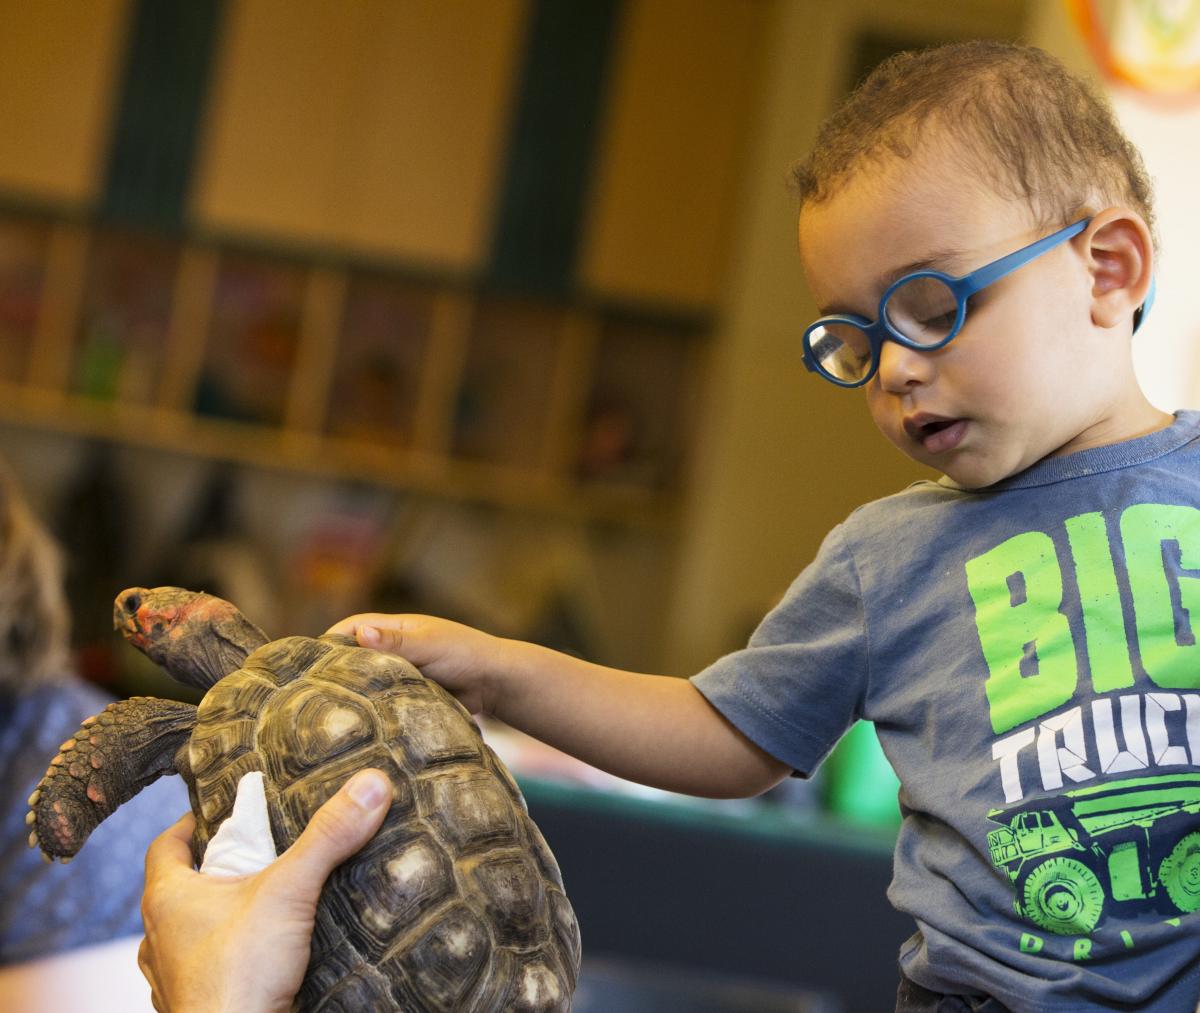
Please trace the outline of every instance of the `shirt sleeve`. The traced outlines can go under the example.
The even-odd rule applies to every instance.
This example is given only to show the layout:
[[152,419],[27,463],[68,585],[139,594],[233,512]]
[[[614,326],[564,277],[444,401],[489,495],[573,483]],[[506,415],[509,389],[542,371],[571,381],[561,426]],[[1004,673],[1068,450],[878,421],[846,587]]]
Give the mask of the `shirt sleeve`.
[[156,836],[190,807],[181,778],[165,777],[147,787],[97,827],[70,865],[44,864],[38,851],[27,846],[28,827],[24,823],[28,799],[61,742],[76,730],[84,718],[103,709],[111,698],[74,679],[25,693],[2,709],[0,724],[0,808],[0,966],[40,958],[78,947],[143,933],[140,908],[145,851]]
[[690,680],[720,713],[753,742],[803,776],[809,776],[845,732],[861,715],[868,679],[868,644],[858,576],[845,540],[844,528],[840,525],[828,534],[813,562],[795,580],[778,606],[763,619],[745,648],[720,658]]

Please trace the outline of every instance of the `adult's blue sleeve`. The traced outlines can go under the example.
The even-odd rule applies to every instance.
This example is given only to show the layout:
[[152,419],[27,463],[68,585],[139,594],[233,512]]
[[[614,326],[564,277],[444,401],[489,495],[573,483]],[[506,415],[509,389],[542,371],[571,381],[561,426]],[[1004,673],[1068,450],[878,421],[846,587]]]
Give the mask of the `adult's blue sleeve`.
[[165,777],[146,788],[99,825],[69,865],[42,863],[40,852],[27,846],[26,802],[63,740],[75,733],[83,719],[102,710],[112,699],[92,686],[73,678],[0,699],[0,966],[45,957],[71,949],[143,933],[140,910],[145,852],[154,838],[190,807],[181,778]]

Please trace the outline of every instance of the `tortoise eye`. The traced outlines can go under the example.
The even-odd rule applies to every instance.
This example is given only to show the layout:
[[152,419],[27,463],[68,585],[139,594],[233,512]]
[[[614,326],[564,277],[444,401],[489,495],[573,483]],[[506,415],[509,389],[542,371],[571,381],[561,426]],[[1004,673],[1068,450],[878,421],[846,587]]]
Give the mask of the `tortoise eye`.
[[123,604],[125,609],[128,614],[133,615],[137,612],[140,607],[142,600],[140,594],[133,593],[126,598]]

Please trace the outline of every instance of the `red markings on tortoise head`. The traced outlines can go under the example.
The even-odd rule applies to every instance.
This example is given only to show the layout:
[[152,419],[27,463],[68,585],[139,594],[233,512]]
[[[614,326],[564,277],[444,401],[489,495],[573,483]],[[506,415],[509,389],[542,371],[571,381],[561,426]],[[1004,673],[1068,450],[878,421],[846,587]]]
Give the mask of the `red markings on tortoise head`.
[[195,636],[195,627],[210,628],[238,614],[236,608],[228,602],[210,595],[186,593],[181,602],[177,592],[160,596],[148,591],[135,612],[135,630],[131,639],[143,638],[143,642],[166,639],[173,641],[190,639]]

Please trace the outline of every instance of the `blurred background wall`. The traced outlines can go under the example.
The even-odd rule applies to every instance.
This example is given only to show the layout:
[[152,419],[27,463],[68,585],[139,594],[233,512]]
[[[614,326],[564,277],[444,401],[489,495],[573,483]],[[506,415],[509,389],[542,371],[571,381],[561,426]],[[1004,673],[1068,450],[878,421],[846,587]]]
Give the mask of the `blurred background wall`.
[[[100,613],[115,581],[219,579],[283,628],[310,630],[358,608],[427,608],[634,667],[689,673],[740,643],[837,521],[858,503],[892,491],[919,474],[875,435],[856,397],[812,383],[800,367],[796,333],[814,310],[794,258],[794,210],[785,177],[833,103],[874,63],[896,49],[971,36],[1021,37],[1043,44],[1089,75],[1099,72],[1064,3],[997,1],[821,4],[807,0],[354,0],[200,0],[183,4],[117,0],[33,6],[2,0],[0,47],[0,446],[69,544],[77,567],[103,576],[76,607]],[[1158,307],[1141,345],[1147,387],[1166,408],[1186,405],[1197,387],[1193,317],[1181,300],[1194,198],[1166,144],[1195,113],[1183,102],[1163,108],[1117,87],[1117,102],[1161,183],[1165,248]],[[83,539],[63,525],[87,514],[102,528]]]
[[[816,310],[800,276],[787,174],[838,99],[879,60],[900,49],[971,37],[1021,38],[1044,46],[1108,90],[1158,183],[1163,250],[1157,307],[1136,343],[1139,372],[1160,407],[1192,407],[1200,400],[1199,313],[1185,295],[1198,248],[1190,146],[1199,124],[1181,5],[1051,0],[841,0],[101,0],[39,4],[0,0],[0,450],[67,548],[76,645],[84,674],[120,693],[168,691],[109,630],[110,599],[127,584],[181,583],[227,595],[271,632],[315,633],[355,610],[426,610],[633,669],[689,674],[742,643],[833,526],[856,506],[923,476],[876,434],[858,398],[805,376],[798,335]],[[802,878],[786,832],[751,862],[742,840],[722,860],[729,907],[713,918],[714,893],[694,891],[666,929],[643,909],[646,953],[688,924],[703,934],[674,956],[719,960],[740,939],[742,969],[787,978],[797,958],[777,927],[803,906],[875,912],[886,936],[887,839],[865,849],[864,867],[830,874],[850,830]],[[608,842],[613,880],[583,882],[600,907],[621,893],[621,877],[640,863],[644,890],[673,891],[696,826],[662,830],[664,866],[646,865],[647,826],[636,817]],[[628,910],[588,911],[591,939],[628,937]],[[593,814],[569,831],[571,807],[554,846],[592,848]],[[861,988],[891,989],[891,935],[877,949],[881,973],[859,975]],[[738,902],[787,876],[777,915]],[[811,942],[803,981],[845,964]],[[686,874],[697,880],[728,840],[715,831]],[[828,923],[830,946],[860,930]]]

